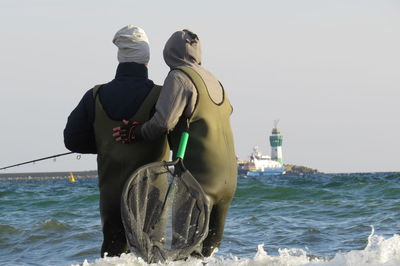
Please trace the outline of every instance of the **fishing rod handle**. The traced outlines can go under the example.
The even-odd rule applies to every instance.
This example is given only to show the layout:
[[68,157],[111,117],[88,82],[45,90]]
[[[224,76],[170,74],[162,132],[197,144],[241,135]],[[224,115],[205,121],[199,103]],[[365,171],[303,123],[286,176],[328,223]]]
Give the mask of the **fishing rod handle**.
[[183,132],[181,136],[180,143],[178,148],[177,155],[176,157],[181,159],[182,161],[184,158],[184,157],[188,141],[189,135],[189,133],[187,132]]

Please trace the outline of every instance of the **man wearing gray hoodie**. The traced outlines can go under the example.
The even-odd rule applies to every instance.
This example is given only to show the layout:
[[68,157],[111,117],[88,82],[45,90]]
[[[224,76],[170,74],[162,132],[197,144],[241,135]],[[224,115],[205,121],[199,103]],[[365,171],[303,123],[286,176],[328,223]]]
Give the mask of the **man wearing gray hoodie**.
[[181,134],[185,130],[189,130],[190,136],[185,155],[184,164],[200,184],[208,197],[211,211],[208,236],[203,242],[202,255],[209,256],[215,248],[219,247],[223,236],[224,226],[228,209],[236,189],[237,179],[237,168],[233,136],[230,124],[230,116],[233,110],[225,90],[217,79],[201,65],[201,51],[200,40],[196,34],[188,30],[174,32],[166,43],[163,53],[164,59],[171,70],[166,78],[157,103],[155,113],[150,120],[140,125],[133,125],[125,121],[124,133],[120,127],[114,129],[114,137],[118,142],[128,143],[140,141],[151,141],[167,133],[169,138],[171,148],[175,156],[177,151]]

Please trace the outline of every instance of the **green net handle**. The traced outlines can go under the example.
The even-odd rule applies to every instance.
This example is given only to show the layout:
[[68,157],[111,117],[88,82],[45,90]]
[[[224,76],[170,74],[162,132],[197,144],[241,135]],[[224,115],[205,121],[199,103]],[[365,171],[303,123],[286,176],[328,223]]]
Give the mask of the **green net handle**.
[[179,147],[177,152],[177,156],[175,157],[179,158],[183,160],[185,153],[189,136],[189,133],[187,132],[183,132],[181,136]]

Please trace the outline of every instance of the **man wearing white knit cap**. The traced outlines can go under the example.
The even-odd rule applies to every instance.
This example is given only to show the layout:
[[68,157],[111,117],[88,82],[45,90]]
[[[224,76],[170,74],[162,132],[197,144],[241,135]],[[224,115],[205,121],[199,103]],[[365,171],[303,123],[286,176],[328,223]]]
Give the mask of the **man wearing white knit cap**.
[[101,252],[101,256],[117,256],[128,251],[124,229],[121,218],[120,207],[121,196],[124,183],[133,172],[142,165],[156,161],[167,160],[170,156],[165,134],[153,142],[143,142],[126,145],[115,142],[112,136],[112,129],[120,124],[122,120],[133,121],[143,123],[150,118],[159,95],[161,87],[156,85],[149,79],[147,66],[150,56],[148,39],[143,29],[136,26],[128,25],[119,30],[113,38],[113,42],[118,48],[118,65],[115,78],[106,84],[98,85],[87,91],[77,106],[70,114],[64,132],[64,141],[66,148],[73,152],[97,154],[100,197],[100,212],[102,221],[103,241]]
[[118,52],[118,59],[120,63],[129,62],[135,62],[141,64],[148,64],[150,56],[149,46],[149,42],[146,34],[143,29],[132,25],[128,25],[117,32],[114,37],[113,42],[119,49]]

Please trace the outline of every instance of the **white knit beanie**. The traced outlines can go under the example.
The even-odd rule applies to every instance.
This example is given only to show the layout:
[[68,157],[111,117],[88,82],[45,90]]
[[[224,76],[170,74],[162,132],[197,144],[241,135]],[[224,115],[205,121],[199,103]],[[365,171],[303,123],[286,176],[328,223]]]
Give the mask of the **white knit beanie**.
[[149,42],[146,34],[144,30],[139,27],[131,25],[127,25],[118,31],[115,35],[113,39],[113,43],[118,47],[118,60],[120,63],[129,62],[133,62],[141,64],[146,64],[149,62],[150,56]]

